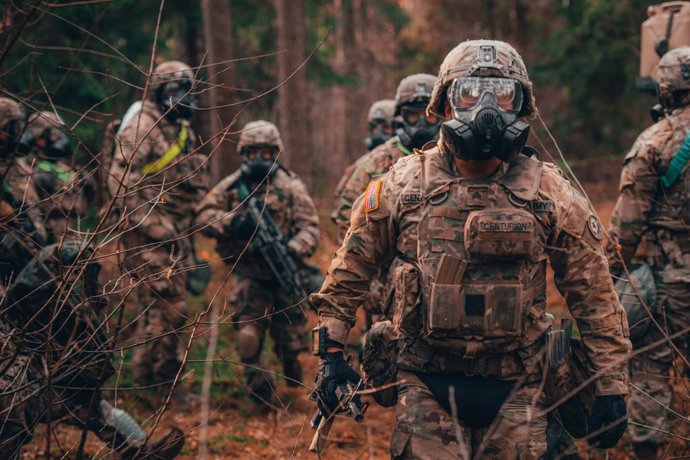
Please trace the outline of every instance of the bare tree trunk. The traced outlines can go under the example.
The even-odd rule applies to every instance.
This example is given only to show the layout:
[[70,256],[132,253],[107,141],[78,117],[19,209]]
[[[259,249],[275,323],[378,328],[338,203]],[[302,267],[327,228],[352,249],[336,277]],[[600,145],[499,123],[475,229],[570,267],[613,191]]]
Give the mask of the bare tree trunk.
[[229,127],[233,122],[237,112],[234,107],[230,106],[234,101],[234,83],[235,79],[233,65],[233,43],[231,13],[229,0],[201,0],[204,40],[206,51],[203,62],[207,67],[209,89],[206,93],[209,110],[205,113],[210,131],[210,140],[209,151],[213,151],[211,166],[212,180],[216,182],[239,166],[239,157],[234,154],[234,144],[229,142],[228,135],[223,133],[232,131]]
[[311,187],[313,169],[309,136],[308,117],[309,101],[306,68],[302,68],[290,78],[291,74],[305,61],[306,32],[304,0],[275,0],[275,5],[277,16],[278,42],[278,49],[280,53],[278,59],[278,79],[281,84],[285,82],[278,90],[278,124],[285,147],[286,152],[281,155],[281,162],[289,166]]

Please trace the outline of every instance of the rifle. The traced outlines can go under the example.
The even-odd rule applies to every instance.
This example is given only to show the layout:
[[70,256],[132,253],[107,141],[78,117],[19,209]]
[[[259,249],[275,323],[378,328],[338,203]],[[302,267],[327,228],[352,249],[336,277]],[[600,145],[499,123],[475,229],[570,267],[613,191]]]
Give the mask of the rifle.
[[[319,406],[310,423],[312,429],[316,429],[308,451],[318,453],[322,452],[333,423],[335,418],[335,414],[340,412],[352,416],[356,422],[361,423],[364,419],[364,415],[367,405],[363,406],[360,400],[356,396],[356,388],[360,385],[361,381],[357,384],[347,381],[336,386],[335,394],[339,402],[338,408],[329,414],[325,413]],[[319,397],[313,392],[311,398],[314,399]]]
[[255,195],[251,195],[247,186],[241,180],[237,186],[239,194],[241,200],[246,200],[246,211],[256,230],[255,235],[251,243],[251,250],[259,254],[267,265],[273,276],[283,290],[294,298],[305,299],[308,295],[300,276],[300,269],[301,261],[296,261],[287,248],[287,240],[268,211],[263,209],[263,205]]

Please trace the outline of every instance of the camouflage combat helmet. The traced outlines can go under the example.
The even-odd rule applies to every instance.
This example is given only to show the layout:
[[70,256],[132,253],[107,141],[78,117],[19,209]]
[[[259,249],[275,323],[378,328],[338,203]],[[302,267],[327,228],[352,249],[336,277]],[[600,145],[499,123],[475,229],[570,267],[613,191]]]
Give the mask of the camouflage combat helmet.
[[194,74],[190,66],[180,61],[173,60],[171,61],[166,61],[156,66],[151,76],[149,84],[150,88],[149,94],[149,98],[153,100],[157,97],[157,90],[164,84],[168,82],[182,80],[186,79],[193,83],[194,79]]
[[283,149],[283,145],[280,134],[277,127],[272,123],[262,120],[258,120],[247,123],[242,129],[237,147],[238,153],[242,153],[242,148],[244,147],[256,145],[265,145],[276,146],[281,152]]
[[436,76],[429,74],[414,74],[402,79],[399,84],[396,92],[395,103],[395,116],[400,114],[402,105],[418,102],[424,102],[428,101],[432,95],[432,89],[436,82]]
[[391,123],[393,119],[396,105],[396,101],[392,99],[383,99],[373,103],[369,110],[367,118],[367,122],[371,123],[375,120],[384,120],[389,123]]
[[678,91],[686,90],[690,90],[690,47],[685,46],[676,48],[666,53],[661,59],[657,68],[657,81],[659,85],[660,96],[664,101],[673,102],[673,94]]
[[23,121],[25,114],[23,107],[20,103],[10,98],[4,97],[0,97],[0,128],[5,126],[8,122],[13,121]]
[[47,111],[34,113],[28,117],[27,130],[32,138],[36,138],[40,137],[46,129],[55,128],[62,130],[64,129],[65,125],[62,119],[55,113]]
[[515,79],[521,83],[524,95],[524,103],[519,114],[520,117],[533,117],[537,112],[533,91],[532,83],[529,78],[526,67],[520,55],[511,45],[505,42],[494,40],[472,40],[461,43],[448,53],[441,65],[436,83],[428,106],[427,111],[441,116],[443,115],[443,106],[448,88],[456,77],[480,76],[498,77]]

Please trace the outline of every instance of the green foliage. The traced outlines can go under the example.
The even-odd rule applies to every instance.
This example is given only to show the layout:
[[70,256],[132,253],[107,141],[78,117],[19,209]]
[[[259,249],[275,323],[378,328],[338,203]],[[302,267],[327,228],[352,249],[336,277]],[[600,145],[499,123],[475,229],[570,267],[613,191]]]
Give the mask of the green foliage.
[[[632,0],[627,2],[574,0],[570,2],[555,2],[560,23],[551,27],[551,35],[541,46],[545,59],[530,68],[531,74],[537,86],[550,85],[560,89],[567,102],[565,110],[559,111],[552,123],[557,138],[566,140],[566,150],[575,150],[583,153],[583,142],[587,143],[587,153],[597,155],[622,151],[629,147],[633,137],[647,123],[646,110],[654,103],[653,99],[637,91],[634,82],[639,70],[637,58],[640,40],[640,25],[646,18],[646,7],[657,2],[646,0]],[[553,22],[553,17],[541,20]]]

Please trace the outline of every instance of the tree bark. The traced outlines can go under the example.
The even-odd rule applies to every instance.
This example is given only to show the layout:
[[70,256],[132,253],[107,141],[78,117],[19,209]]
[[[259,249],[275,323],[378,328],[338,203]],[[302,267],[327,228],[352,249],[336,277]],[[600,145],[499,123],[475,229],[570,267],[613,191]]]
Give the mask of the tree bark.
[[277,113],[278,125],[286,151],[281,154],[279,161],[294,170],[307,185],[311,189],[313,169],[308,127],[309,99],[306,66],[292,75],[303,63],[305,58],[306,36],[305,11],[304,0],[275,0],[278,37],[278,83],[282,85],[278,91]]
[[235,101],[234,86],[235,78],[233,64],[233,42],[231,12],[229,0],[201,0],[204,42],[206,50],[205,57],[202,62],[208,75],[208,86],[205,101],[209,110],[203,112],[210,129],[209,148],[212,153],[211,164],[212,180],[216,182],[239,166],[240,160],[239,156],[235,154],[235,143],[230,141],[230,132],[238,130],[230,126],[234,123],[237,113],[236,108],[230,105]]

